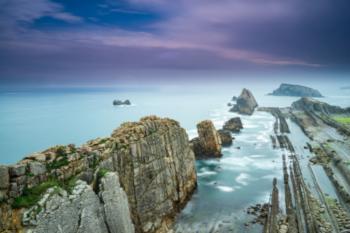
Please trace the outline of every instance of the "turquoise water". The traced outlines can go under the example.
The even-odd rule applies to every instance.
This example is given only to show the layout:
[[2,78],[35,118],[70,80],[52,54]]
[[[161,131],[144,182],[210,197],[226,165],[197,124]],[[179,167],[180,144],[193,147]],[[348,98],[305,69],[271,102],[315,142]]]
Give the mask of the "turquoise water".
[[[196,87],[179,87],[136,89],[46,89],[19,91],[0,91],[0,163],[7,164],[14,163],[30,153],[43,150],[53,145],[73,143],[79,145],[93,138],[107,136],[124,121],[135,121],[146,115],[154,115],[173,118],[180,122],[181,126],[185,128],[191,138],[196,136],[195,124],[204,119],[211,119],[217,128],[221,128],[224,122],[237,114],[228,112],[227,103],[233,95],[238,95],[243,87],[239,86],[230,87],[220,86],[202,88]],[[183,211],[178,215],[175,227],[175,232],[231,232],[248,233],[261,232],[261,225],[252,225],[247,227],[243,224],[252,219],[246,213],[246,208],[254,204],[268,201],[273,177],[277,177],[281,186],[282,169],[281,158],[283,151],[273,150],[269,137],[273,132],[273,125],[274,119],[270,114],[262,112],[255,112],[253,116],[241,116],[244,127],[241,133],[234,135],[235,140],[233,145],[223,149],[223,158],[216,160],[197,161],[198,189]],[[288,106],[299,98],[265,96],[271,89],[266,86],[250,87],[260,106]],[[323,93],[329,97],[322,99],[329,103],[348,106],[350,93],[344,92]],[[112,105],[113,99],[130,99],[133,106],[117,107]],[[283,195],[283,188],[279,190]]]

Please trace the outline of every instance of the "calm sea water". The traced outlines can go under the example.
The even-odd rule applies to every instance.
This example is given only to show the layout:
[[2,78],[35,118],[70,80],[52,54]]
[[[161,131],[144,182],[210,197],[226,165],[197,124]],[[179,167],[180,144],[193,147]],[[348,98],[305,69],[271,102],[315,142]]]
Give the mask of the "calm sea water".
[[[14,91],[2,90],[0,94],[0,163],[5,164],[14,163],[30,153],[40,151],[57,144],[63,144],[74,143],[79,145],[93,138],[107,136],[124,121],[135,121],[146,115],[155,115],[176,119],[187,131],[191,138],[196,136],[196,123],[205,119],[211,119],[217,128],[221,128],[224,122],[237,114],[228,112],[227,104],[233,95],[239,95],[242,87],[238,86],[230,87],[177,87],[138,89],[43,89]],[[197,161],[198,183],[198,189],[189,203],[178,217],[175,227],[176,232],[209,232],[214,229],[223,229],[219,232],[253,232],[260,231],[259,226],[244,227],[244,223],[250,218],[245,213],[245,209],[252,204],[268,201],[273,177],[281,178],[281,151],[272,149],[269,136],[272,132],[274,119],[269,113],[257,112],[252,116],[241,116],[244,127],[241,133],[235,135],[235,140],[233,146],[222,149],[224,156],[218,160]],[[250,88],[254,94],[260,106],[288,106],[298,98],[266,96],[272,87],[260,85]],[[326,88],[322,91],[327,97],[322,100],[335,104],[343,106],[350,105],[349,91],[335,91],[331,92]],[[133,106],[117,107],[112,105],[113,99],[130,99]]]

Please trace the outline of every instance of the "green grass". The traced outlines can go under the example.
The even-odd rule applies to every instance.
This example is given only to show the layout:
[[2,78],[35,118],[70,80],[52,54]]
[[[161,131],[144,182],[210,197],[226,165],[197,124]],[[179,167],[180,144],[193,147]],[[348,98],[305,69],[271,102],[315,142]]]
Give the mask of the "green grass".
[[21,208],[29,208],[33,206],[38,203],[44,193],[50,188],[55,188],[56,194],[60,188],[65,189],[68,193],[72,193],[72,191],[75,186],[77,180],[76,176],[71,178],[65,181],[59,181],[55,179],[53,179],[49,180],[31,188],[25,188],[21,196],[17,197],[14,201],[12,205],[12,207],[16,209]]
[[103,168],[99,169],[99,170],[97,174],[97,178],[100,179],[102,178],[107,174],[108,170]]
[[46,192],[46,190],[52,187],[59,186],[59,182],[55,180],[51,180],[44,182],[34,187],[30,188],[25,188],[22,195],[16,198],[15,199],[12,205],[13,208],[28,208],[36,204],[40,199],[42,194]]
[[334,120],[339,123],[344,124],[350,124],[350,117],[333,117]]

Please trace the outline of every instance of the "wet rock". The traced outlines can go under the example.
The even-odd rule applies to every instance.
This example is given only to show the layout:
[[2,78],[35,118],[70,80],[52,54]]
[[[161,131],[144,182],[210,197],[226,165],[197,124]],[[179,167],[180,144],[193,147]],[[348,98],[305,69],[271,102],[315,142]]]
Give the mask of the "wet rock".
[[198,138],[193,138],[195,139],[191,140],[192,148],[197,158],[204,157],[219,157],[222,155],[221,152],[221,139],[219,134],[210,120],[206,120],[197,124]]
[[232,118],[226,122],[225,123],[223,127],[224,130],[227,130],[233,132],[240,132],[241,128],[242,130],[243,128],[242,122],[240,117],[236,117]]
[[230,110],[230,111],[235,112],[246,115],[252,115],[255,109],[258,105],[253,95],[250,90],[244,88],[242,91],[241,95],[237,98],[237,102]]
[[232,136],[231,135],[230,131],[226,130],[218,130],[218,132],[220,136],[222,144],[222,146],[230,146],[232,144],[233,140]]
[[238,98],[235,96],[233,96],[231,100],[233,101],[237,101]]

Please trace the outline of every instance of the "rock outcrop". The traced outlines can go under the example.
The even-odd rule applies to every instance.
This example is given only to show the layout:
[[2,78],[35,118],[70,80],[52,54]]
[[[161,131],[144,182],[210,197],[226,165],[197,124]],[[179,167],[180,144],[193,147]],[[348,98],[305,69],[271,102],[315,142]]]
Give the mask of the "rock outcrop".
[[219,133],[222,144],[222,146],[228,146],[232,145],[233,141],[233,139],[231,135],[230,131],[221,129],[222,130],[218,130],[218,134]]
[[219,157],[222,155],[221,152],[221,139],[219,134],[210,120],[206,120],[197,124],[198,137],[191,140],[191,142],[192,148],[197,158],[208,157]]
[[120,100],[115,100],[113,101],[113,105],[117,106],[124,105],[131,105],[130,99],[129,101],[128,99],[124,101]]
[[186,132],[176,121],[169,119],[152,116],[143,118],[138,122],[124,123],[107,138],[93,140],[78,148],[71,145],[54,147],[40,153],[27,157],[16,165],[0,167],[0,192],[2,199],[0,203],[0,232],[57,232],[78,233],[82,232],[155,233],[166,232],[171,225],[175,215],[187,202],[196,186],[195,158],[189,144]]
[[237,98],[236,104],[230,109],[230,111],[235,112],[246,115],[252,115],[255,109],[258,105],[253,95],[249,90],[244,88],[242,91],[241,95]]
[[226,122],[224,124],[223,129],[226,130],[233,132],[240,132],[241,129],[243,129],[243,125],[240,117],[236,117],[232,118]]
[[338,106],[334,106],[327,103],[316,100],[311,98],[305,97],[304,97],[300,99],[299,100],[292,103],[292,108],[295,110],[302,110],[307,111],[316,112],[328,115],[331,114],[345,114],[350,113],[350,108],[345,109]]
[[317,90],[312,88],[300,85],[287,84],[283,83],[282,83],[279,88],[273,91],[270,95],[279,96],[286,96],[305,97],[323,97],[321,93]]

